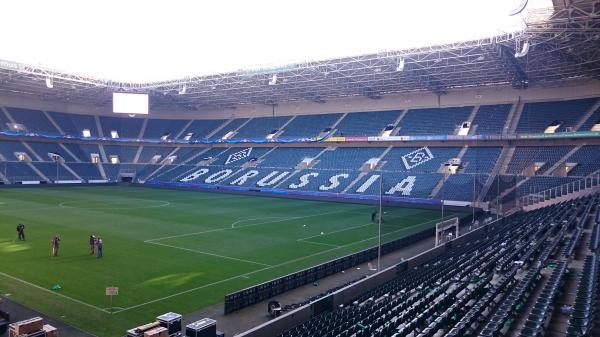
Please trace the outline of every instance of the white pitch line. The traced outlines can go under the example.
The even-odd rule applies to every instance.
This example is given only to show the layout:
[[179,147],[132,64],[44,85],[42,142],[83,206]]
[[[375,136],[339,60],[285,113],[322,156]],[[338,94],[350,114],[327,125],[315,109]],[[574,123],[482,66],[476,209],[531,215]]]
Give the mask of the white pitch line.
[[3,272],[0,272],[0,276],[1,275],[10,279],[17,281],[35,288],[55,295],[61,297],[65,298],[72,301],[86,306],[106,313],[110,313],[110,312],[104,309],[88,303],[82,301],[68,296],[57,292],[52,291],[48,289],[41,287],[37,285],[18,278],[7,274]]
[[312,241],[304,240],[299,239],[298,242],[306,243],[319,245],[333,247],[340,247],[337,245],[325,243],[317,242]]
[[[116,207],[110,206],[106,207],[102,206],[97,207],[93,207],[77,206],[77,203],[73,206],[68,205],[78,202],[76,201],[68,201],[59,203],[57,207],[64,208],[72,208],[86,210],[116,210],[139,209],[158,208],[167,207],[171,205],[171,201],[158,200],[154,200],[154,202],[158,202],[158,204],[152,204],[144,206],[123,206],[119,207],[119,205],[115,204]],[[144,200],[143,198],[138,200]],[[152,201],[151,199],[146,201]]]
[[[373,225],[373,223],[369,223],[367,224],[366,224],[354,226],[349,227],[334,231],[328,232],[323,235],[326,235],[333,234],[350,230],[358,228],[367,227],[365,226]],[[316,234],[318,235],[315,235],[298,239],[296,240],[299,241],[303,241],[314,238],[324,236],[320,234]]]
[[[233,228],[229,227],[223,227],[202,231],[183,234],[161,237],[152,239],[144,240],[144,242],[149,243],[156,241],[159,241],[167,239],[183,237],[191,236],[209,233],[242,228],[257,226],[265,224],[275,223],[285,221],[294,220],[312,217],[324,215],[340,213],[345,212],[350,212],[347,210],[339,210],[341,211],[336,211],[320,213],[303,216],[292,217],[286,218],[281,218],[277,220],[267,221],[254,224],[245,225],[239,226]],[[247,220],[246,218],[241,220]]]
[[249,263],[264,266],[271,267],[271,265],[253,261],[249,260],[241,259],[233,257],[218,254],[209,252],[192,249],[181,247],[165,244],[154,242],[148,242],[146,243],[162,246],[191,252],[216,257],[233,260],[241,262]]
[[[267,270],[279,267],[307,259],[316,256],[339,249],[347,247],[373,239],[378,238],[375,236],[344,245],[325,250],[312,254],[283,262],[282,263],[259,269],[254,271],[238,275],[190,289],[177,293],[166,296],[143,303],[125,308],[125,309],[113,312],[113,314],[119,313],[168,299],[209,287],[240,278],[249,278],[246,276],[252,275]],[[402,230],[422,225],[433,221],[437,221],[440,219],[436,219],[417,224],[383,234],[382,237],[396,232]]]
[[244,219],[236,221],[231,224],[231,228],[235,228],[235,224],[236,226],[239,222],[240,223],[257,220],[274,219],[285,219],[285,217],[262,217],[260,218]]

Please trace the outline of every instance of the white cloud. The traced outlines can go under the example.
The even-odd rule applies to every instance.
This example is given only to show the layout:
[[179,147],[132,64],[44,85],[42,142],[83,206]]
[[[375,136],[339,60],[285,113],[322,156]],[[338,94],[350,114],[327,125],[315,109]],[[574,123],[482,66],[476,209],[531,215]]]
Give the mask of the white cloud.
[[51,1],[9,0],[2,3],[0,58],[32,64],[39,64],[68,71],[118,80],[139,82],[169,79],[236,70],[255,66],[281,64],[442,43],[495,35],[503,31],[513,31],[521,28],[521,18],[507,16],[517,1],[482,0],[376,1],[305,0],[299,1],[266,0],[242,1],[184,1],[126,0],[78,1],[56,0]]

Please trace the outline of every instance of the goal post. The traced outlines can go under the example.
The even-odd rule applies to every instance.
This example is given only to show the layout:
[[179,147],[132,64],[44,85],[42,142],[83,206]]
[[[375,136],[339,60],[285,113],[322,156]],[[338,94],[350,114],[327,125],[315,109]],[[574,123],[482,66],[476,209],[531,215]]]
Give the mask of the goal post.
[[435,246],[437,247],[442,243],[446,241],[446,237],[450,235],[454,238],[458,237],[459,231],[459,220],[458,216],[453,218],[449,219],[436,223],[436,227]]

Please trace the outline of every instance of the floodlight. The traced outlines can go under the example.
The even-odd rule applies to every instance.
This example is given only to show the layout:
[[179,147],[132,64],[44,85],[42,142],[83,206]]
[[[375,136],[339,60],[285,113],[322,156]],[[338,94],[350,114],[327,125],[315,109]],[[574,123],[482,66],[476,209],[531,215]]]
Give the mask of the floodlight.
[[271,79],[268,84],[272,86],[276,84],[277,82],[277,75],[275,74],[273,74]]
[[526,41],[523,45],[521,51],[516,53],[515,54],[515,58],[519,58],[523,57],[527,55],[530,47],[529,41]]
[[397,66],[396,71],[400,72],[404,70],[405,64],[405,60],[404,58],[400,58]]
[[186,84],[183,84],[181,88],[179,89],[178,94],[181,95],[186,94],[187,90],[187,88]]
[[46,82],[46,87],[52,89],[53,87],[53,79],[50,77],[46,77],[45,84]]

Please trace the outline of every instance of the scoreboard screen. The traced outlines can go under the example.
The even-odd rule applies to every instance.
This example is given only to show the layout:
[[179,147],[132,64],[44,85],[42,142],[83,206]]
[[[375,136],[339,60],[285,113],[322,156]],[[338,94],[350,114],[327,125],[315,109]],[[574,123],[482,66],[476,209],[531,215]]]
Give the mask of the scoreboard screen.
[[113,93],[113,113],[134,114],[148,114],[148,94],[116,93]]

